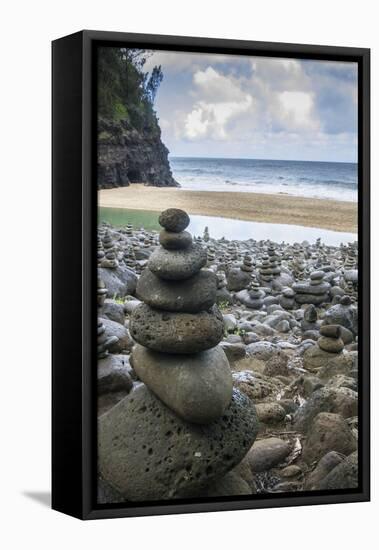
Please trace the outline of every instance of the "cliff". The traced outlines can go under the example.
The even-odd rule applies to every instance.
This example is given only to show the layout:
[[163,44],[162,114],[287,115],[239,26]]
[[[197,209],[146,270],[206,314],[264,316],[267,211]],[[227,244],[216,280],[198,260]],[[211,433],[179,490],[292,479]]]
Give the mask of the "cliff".
[[143,183],[147,185],[161,187],[179,187],[178,183],[173,178],[168,159],[168,150],[161,140],[161,134],[158,122],[145,128],[138,130],[130,124],[127,119],[116,122],[105,118],[99,118],[98,125],[98,165],[97,176],[99,189],[127,186],[131,183]]

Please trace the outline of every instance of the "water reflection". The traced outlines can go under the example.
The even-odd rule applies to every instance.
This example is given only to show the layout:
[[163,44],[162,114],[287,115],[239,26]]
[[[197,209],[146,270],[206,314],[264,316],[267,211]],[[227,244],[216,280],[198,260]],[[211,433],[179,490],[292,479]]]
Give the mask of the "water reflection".
[[[351,242],[357,240],[357,233],[338,232],[317,228],[307,227],[285,224],[279,224],[244,221],[218,217],[192,215],[189,230],[193,235],[202,236],[207,225],[211,237],[218,239],[224,237],[229,240],[244,240],[248,239],[263,240],[269,239],[276,242],[285,242],[290,243],[306,241],[313,244],[319,236],[323,242],[328,245],[337,246],[341,243]],[[108,208],[101,207],[99,211],[99,220],[108,222],[116,226],[124,226],[128,223],[132,223],[135,228],[143,227],[148,230],[160,229],[158,222],[158,212]]]

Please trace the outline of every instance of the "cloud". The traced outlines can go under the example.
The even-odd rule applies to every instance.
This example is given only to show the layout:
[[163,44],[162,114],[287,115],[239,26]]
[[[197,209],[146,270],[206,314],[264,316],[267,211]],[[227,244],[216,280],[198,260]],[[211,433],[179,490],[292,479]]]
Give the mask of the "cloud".
[[357,160],[357,64],[321,61],[241,56],[234,56],[162,51],[155,53],[148,61],[147,67],[161,63],[164,76],[158,95],[156,107],[159,117],[164,120],[162,127],[163,138],[173,154],[187,154],[203,156],[210,154],[218,156],[229,155],[254,158],[316,158],[329,160],[332,153],[336,160]]

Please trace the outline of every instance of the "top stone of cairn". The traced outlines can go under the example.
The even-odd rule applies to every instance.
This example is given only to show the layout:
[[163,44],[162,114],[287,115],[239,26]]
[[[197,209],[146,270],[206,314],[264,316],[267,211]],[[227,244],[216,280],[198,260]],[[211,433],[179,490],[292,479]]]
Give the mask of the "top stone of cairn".
[[159,217],[159,224],[168,231],[179,233],[188,227],[190,220],[188,214],[184,211],[180,209],[173,208],[169,208],[161,213]]

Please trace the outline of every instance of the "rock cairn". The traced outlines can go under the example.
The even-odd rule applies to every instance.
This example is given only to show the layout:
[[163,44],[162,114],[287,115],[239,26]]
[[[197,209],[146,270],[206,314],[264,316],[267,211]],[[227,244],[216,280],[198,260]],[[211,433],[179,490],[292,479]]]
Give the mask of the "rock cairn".
[[[106,329],[101,319],[98,319],[97,326],[97,353],[98,359],[105,358],[108,354],[111,347],[119,341],[118,337],[114,335],[109,335],[106,333]],[[98,311],[100,311],[104,304],[107,292],[104,282],[98,277],[97,284],[97,301]]]
[[227,287],[229,291],[239,291],[245,288],[249,285],[251,279],[251,275],[254,269],[254,264],[252,259],[250,255],[245,254],[243,262],[240,266],[236,266],[229,269],[227,281]]
[[308,281],[295,283],[292,288],[296,293],[295,299],[298,304],[309,304],[318,305],[329,301],[329,293],[331,286],[329,283],[324,281],[325,272],[321,271],[315,271],[310,274],[310,278]]
[[324,351],[331,353],[339,353],[343,350],[344,346],[344,342],[341,337],[341,327],[338,325],[322,325],[320,328],[320,337],[317,341],[318,346]]
[[137,343],[133,348],[131,361],[136,374],[144,384],[103,416],[99,431],[99,458],[101,475],[110,485],[127,499],[136,500],[171,498],[185,495],[187,491],[201,491],[211,480],[220,478],[243,459],[255,439],[258,429],[255,408],[249,399],[233,387],[233,380],[228,360],[218,343],[223,339],[224,325],[222,316],[216,305],[217,276],[211,270],[201,270],[207,260],[206,250],[196,244],[185,230],[191,220],[183,210],[169,209],[160,214],[159,223],[163,228],[159,237],[161,245],[151,255],[147,267],[140,276],[137,287],[137,295],[143,302],[133,310],[129,326],[131,335]]

